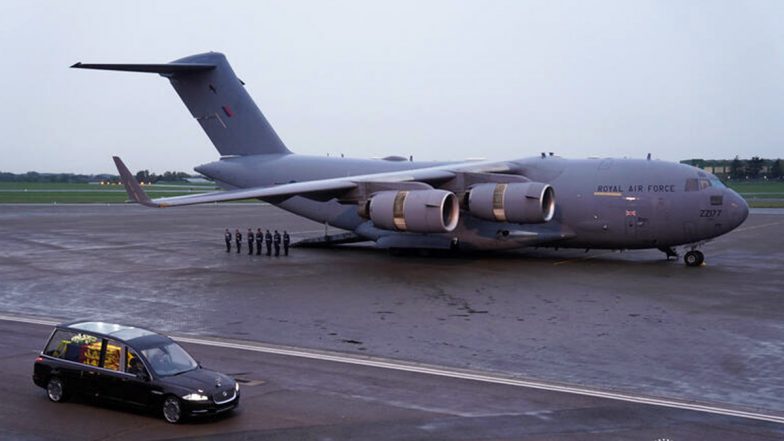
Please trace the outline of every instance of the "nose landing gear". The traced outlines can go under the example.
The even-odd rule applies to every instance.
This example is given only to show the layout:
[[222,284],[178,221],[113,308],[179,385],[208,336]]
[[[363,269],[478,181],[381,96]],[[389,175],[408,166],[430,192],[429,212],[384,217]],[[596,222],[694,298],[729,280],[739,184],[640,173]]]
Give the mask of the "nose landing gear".
[[698,267],[704,263],[704,255],[701,251],[697,250],[692,250],[685,253],[684,257],[684,261],[687,266],[692,267]]

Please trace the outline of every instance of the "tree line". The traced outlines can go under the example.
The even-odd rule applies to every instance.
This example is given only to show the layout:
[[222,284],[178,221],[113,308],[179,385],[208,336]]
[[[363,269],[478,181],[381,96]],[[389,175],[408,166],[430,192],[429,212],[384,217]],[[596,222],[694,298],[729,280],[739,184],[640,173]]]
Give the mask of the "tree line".
[[763,159],[757,156],[755,156],[748,160],[741,160],[736,156],[730,164],[729,176],[733,179],[757,179],[761,178],[776,179],[781,179],[784,175],[784,166],[781,159],[777,159],[773,161]]
[[723,179],[727,178],[736,180],[741,179],[775,179],[779,180],[784,179],[784,165],[781,159],[765,159],[758,156],[754,156],[749,159],[741,159],[737,156],[731,160],[715,160],[693,159],[686,160],[680,162],[711,171]]
[[160,175],[154,173],[150,173],[149,170],[142,170],[134,174],[138,182],[150,183],[163,182],[185,182],[188,178],[195,177],[191,175],[183,172],[167,171]]
[[[26,182],[49,183],[85,183],[101,181],[119,182],[119,176],[110,174],[85,174],[63,173],[42,173],[31,171],[24,173],[18,174],[7,172],[0,172],[0,182]],[[140,182],[150,183],[163,182],[184,182],[193,176],[183,172],[167,171],[160,175],[151,173],[147,169],[136,173],[136,179]]]

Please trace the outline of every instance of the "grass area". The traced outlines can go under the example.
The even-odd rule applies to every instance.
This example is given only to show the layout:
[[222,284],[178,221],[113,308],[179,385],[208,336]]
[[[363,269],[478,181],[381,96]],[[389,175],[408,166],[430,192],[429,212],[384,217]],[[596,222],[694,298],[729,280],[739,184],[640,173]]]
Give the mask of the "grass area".
[[[61,183],[0,182],[0,203],[44,203],[48,204],[89,203],[124,203],[129,199],[122,185],[110,185]],[[146,192],[153,198],[169,197],[214,191],[216,186],[209,184],[169,183],[163,185],[144,186]],[[247,202],[254,202],[254,199]]]
[[[784,181],[770,181],[766,182],[760,181],[742,181],[738,182],[728,181],[725,184],[740,194],[759,193],[784,194]],[[781,197],[779,196],[770,196],[773,197]]]
[[727,186],[739,193],[748,202],[750,207],[755,208],[783,208],[784,204],[780,201],[760,201],[757,199],[784,199],[784,181],[730,181],[726,182]]
[[747,202],[751,208],[784,208],[784,201],[759,201],[751,200]]
[[[54,183],[22,182],[0,182],[0,190],[12,190],[27,189],[31,190],[42,189],[55,189],[59,190],[63,189],[84,190],[91,189],[108,188],[104,186],[89,184]],[[120,188],[122,187],[114,186],[114,188]]]
[[[26,192],[4,192],[0,189],[0,203],[97,203],[124,203],[128,198],[127,193],[123,190],[118,192],[112,191],[78,192],[38,192],[34,191]],[[158,192],[150,194],[152,198],[177,196],[189,193],[173,192]]]

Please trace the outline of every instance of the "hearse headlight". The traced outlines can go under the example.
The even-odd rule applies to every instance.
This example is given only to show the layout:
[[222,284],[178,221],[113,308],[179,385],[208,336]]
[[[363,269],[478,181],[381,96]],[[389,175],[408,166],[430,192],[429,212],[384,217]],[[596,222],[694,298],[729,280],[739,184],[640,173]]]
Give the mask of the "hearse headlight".
[[191,393],[186,395],[185,395],[181,398],[188,401],[206,401],[210,399],[205,395],[198,393]]
[[239,382],[236,382],[235,380],[235,391],[239,392],[240,386],[239,387]]

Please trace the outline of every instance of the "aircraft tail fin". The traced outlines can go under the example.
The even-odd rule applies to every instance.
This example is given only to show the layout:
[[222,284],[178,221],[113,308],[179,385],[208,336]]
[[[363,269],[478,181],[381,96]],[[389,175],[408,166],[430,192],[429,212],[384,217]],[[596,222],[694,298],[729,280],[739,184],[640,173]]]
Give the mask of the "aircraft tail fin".
[[77,63],[70,67],[76,68],[156,73],[169,79],[172,85],[192,115],[199,123],[216,148],[222,156],[240,156],[260,154],[286,154],[290,153],[245,89],[244,84],[234,73],[225,56],[220,53],[211,52],[187,57],[165,64],[91,64]]

